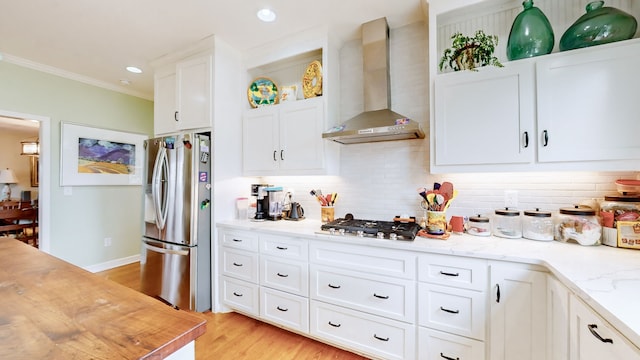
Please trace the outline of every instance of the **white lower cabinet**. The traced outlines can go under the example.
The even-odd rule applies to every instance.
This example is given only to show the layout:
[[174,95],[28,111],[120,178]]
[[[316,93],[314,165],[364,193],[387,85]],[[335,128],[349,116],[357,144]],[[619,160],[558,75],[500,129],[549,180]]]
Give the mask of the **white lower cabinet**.
[[511,263],[491,262],[490,267],[490,310],[489,359],[494,360],[521,359],[519,360],[546,360],[546,272],[530,270],[526,265]]
[[260,287],[260,317],[264,319],[294,330],[306,333],[309,333],[309,302],[308,298],[268,288],[269,287]]
[[570,291],[553,276],[549,275],[547,281],[547,360],[569,360],[569,305]]
[[485,359],[485,349],[484,342],[450,334],[448,333],[422,327],[419,327],[418,344],[419,352],[421,360],[481,360]]
[[570,350],[570,360],[594,360],[613,359],[636,360],[640,359],[640,350],[630,343],[616,330],[574,295],[570,296]]
[[226,305],[246,314],[255,316],[259,316],[259,288],[257,284],[253,284],[248,282],[235,279],[223,275],[221,283],[222,300]]
[[335,344],[362,352],[374,357],[384,359],[415,359],[416,347],[415,341],[416,337],[416,330],[414,325],[401,322],[326,303],[319,301],[311,300],[311,334]]

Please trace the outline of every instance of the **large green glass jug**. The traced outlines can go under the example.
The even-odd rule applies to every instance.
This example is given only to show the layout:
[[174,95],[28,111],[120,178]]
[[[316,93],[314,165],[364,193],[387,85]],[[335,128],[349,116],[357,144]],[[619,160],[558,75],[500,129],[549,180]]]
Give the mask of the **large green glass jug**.
[[637,21],[633,16],[621,10],[610,7],[603,7],[605,1],[592,1],[586,5],[586,14],[582,15],[574,24],[570,26],[562,36],[558,47],[562,51],[592,46],[629,39],[633,37],[637,28]]
[[534,6],[532,0],[525,0],[522,4],[524,9],[515,19],[512,25],[507,44],[507,59],[514,60],[548,54],[552,51],[554,44],[554,32],[548,19],[540,9]]

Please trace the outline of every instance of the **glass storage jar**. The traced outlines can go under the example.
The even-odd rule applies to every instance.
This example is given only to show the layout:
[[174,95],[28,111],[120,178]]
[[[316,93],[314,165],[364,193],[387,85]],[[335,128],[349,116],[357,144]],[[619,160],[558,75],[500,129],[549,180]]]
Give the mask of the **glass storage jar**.
[[524,211],[523,222],[522,220],[523,237],[528,239],[544,241],[552,241],[554,238],[554,226],[552,213],[547,211],[542,211],[537,208],[534,210]]
[[632,196],[605,196],[604,200],[600,205],[600,214],[602,218],[602,225],[611,228],[615,228],[618,221],[638,221],[640,218],[640,195],[634,195]]
[[602,228],[599,219],[596,215],[596,211],[590,207],[580,206],[576,206],[569,208],[561,208],[555,226],[554,238],[559,241],[566,242],[576,242],[582,245],[600,245],[601,241]]
[[522,226],[520,216],[520,211],[516,210],[511,210],[507,208],[495,210],[495,214],[493,222],[493,235],[506,238],[522,238]]
[[476,216],[470,217],[467,223],[467,233],[472,235],[479,236],[491,236],[491,226],[490,219],[479,214]]

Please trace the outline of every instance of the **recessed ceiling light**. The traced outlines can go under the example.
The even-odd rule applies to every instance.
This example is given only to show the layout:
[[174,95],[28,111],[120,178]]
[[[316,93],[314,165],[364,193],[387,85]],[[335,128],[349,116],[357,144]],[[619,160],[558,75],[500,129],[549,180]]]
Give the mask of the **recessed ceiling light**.
[[275,12],[270,9],[266,8],[263,8],[257,12],[257,17],[261,20],[265,22],[272,22],[276,19],[276,15]]
[[136,73],[137,74],[142,73],[142,70],[139,68],[133,66],[130,66],[126,67],[126,70],[132,73]]

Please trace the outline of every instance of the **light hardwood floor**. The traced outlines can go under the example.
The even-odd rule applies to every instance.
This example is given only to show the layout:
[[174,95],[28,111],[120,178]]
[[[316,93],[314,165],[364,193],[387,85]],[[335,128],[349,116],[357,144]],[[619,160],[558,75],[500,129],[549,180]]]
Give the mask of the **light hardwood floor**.
[[[212,360],[267,359],[290,360],[313,359],[317,360],[334,359],[354,360],[366,358],[319,342],[305,337],[256,320],[237,313],[207,313],[193,313],[207,320],[207,332],[196,340],[196,360]],[[140,269],[139,262],[105,271],[96,274],[136,290],[140,292]]]

